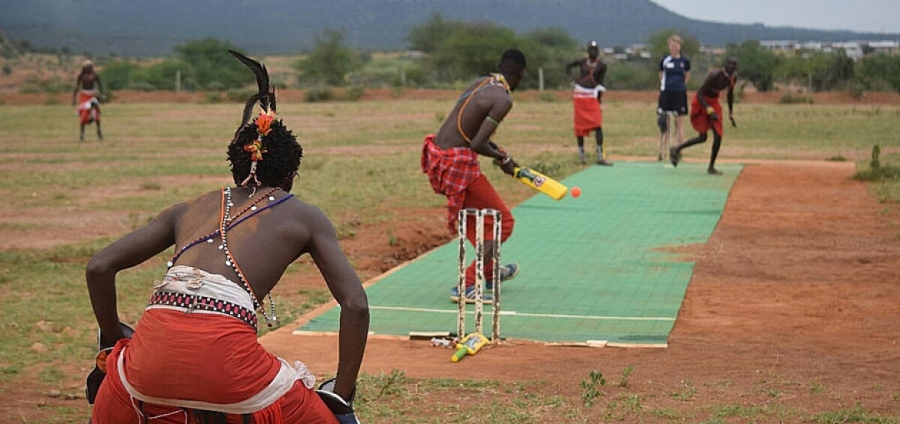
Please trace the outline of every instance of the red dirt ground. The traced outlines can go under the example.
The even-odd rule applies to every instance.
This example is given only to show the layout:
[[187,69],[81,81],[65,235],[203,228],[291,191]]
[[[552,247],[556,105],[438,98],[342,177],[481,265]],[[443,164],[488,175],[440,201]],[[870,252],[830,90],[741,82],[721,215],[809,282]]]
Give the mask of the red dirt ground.
[[[683,249],[684,256],[698,261],[667,349],[640,349],[553,347],[523,342],[506,343],[466,359],[465,365],[450,364],[448,350],[431,347],[429,342],[371,339],[362,369],[372,375],[400,369],[409,377],[458,377],[462,365],[466,375],[505,381],[542,378],[550,384],[563,384],[577,397],[580,383],[592,369],[613,377],[632,365],[630,393],[676,392],[688,381],[699,391],[694,400],[683,403],[660,395],[655,398],[656,407],[698,412],[706,405],[764,405],[775,402],[805,411],[832,411],[860,404],[869,412],[885,415],[900,412],[897,396],[900,391],[900,328],[895,320],[900,313],[900,248],[897,212],[889,212],[868,193],[865,184],[848,179],[854,168],[847,164],[800,162],[772,162],[747,165],[730,193],[723,218],[708,243]],[[261,338],[263,343],[281,357],[303,359],[316,373],[329,373],[336,368],[336,338],[332,336],[297,336],[290,334],[296,327],[288,326]],[[421,233],[419,225],[394,232],[408,245],[432,246],[431,235]],[[364,239],[347,249],[367,251]]]
[[[462,365],[467,375],[506,381],[541,378],[576,399],[581,391],[578,385],[594,369],[609,377],[618,376],[628,365],[634,368],[628,392],[644,395],[644,405],[699,414],[711,405],[767,405],[774,403],[807,411],[848,409],[859,403],[867,412],[896,416],[900,410],[900,326],[900,215],[894,206],[880,205],[860,182],[850,180],[854,166],[843,162],[751,162],[738,178],[728,200],[724,215],[708,243],[677,250],[697,264],[667,349],[602,349],[552,347],[517,341],[493,347],[456,365],[448,362],[449,351],[432,347],[427,342],[371,339],[363,366],[364,373],[375,374],[400,369],[409,377],[459,377]],[[413,211],[425,222],[395,219],[354,228],[356,235],[341,242],[365,281],[450,240],[443,226],[444,211],[439,208]],[[304,360],[316,374],[331,374],[336,366],[336,337],[303,337],[290,335],[297,325],[288,325],[261,338],[263,343],[281,357]],[[35,379],[21,378],[5,390],[0,407],[0,421],[40,422],[54,413],[37,405],[82,408],[85,400],[43,396]],[[285,279],[275,293],[292,293],[301,288],[324,288],[314,271],[302,271]],[[174,101],[173,94],[156,98],[154,93],[117,93],[117,102]],[[46,103],[46,97],[9,94],[3,97],[5,103]],[[858,102],[843,94],[814,95],[816,104]],[[664,394],[684,390],[687,381],[697,390],[696,397],[684,403]],[[455,94],[406,90],[400,98],[450,98]],[[869,94],[859,102],[900,104],[900,96]],[[777,103],[781,93],[748,94],[743,101]],[[654,101],[652,93],[617,93],[625,101]],[[368,90],[367,98],[394,98],[390,90]],[[389,246],[385,239],[388,228],[398,242]],[[119,234],[122,228],[108,228],[109,233],[95,236]],[[178,101],[200,101],[185,93]],[[301,92],[287,92],[282,95],[303,97]],[[33,240],[48,241],[41,234],[34,234]]]

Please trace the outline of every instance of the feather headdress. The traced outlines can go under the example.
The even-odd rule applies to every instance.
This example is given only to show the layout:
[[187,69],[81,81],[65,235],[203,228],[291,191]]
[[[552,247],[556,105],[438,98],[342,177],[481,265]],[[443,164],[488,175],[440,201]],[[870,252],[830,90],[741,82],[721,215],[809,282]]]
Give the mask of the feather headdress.
[[276,113],[276,97],[274,87],[270,87],[269,82],[269,77],[265,66],[254,60],[249,58],[242,54],[232,50],[227,51],[234,56],[252,71],[256,77],[258,88],[258,93],[253,95],[246,101],[243,113],[242,121],[235,133],[235,140],[238,133],[243,126],[247,124],[254,107],[257,102],[259,103],[263,114],[269,115],[274,117]]
[[240,125],[235,132],[232,143],[236,142],[239,134],[249,120],[255,105],[258,101],[261,108],[260,113],[256,120],[258,136],[256,140],[244,146],[243,149],[251,153],[251,166],[250,173],[240,185],[246,187],[252,182],[254,187],[260,187],[256,174],[257,162],[263,160],[263,154],[267,152],[263,139],[271,130],[271,125],[276,115],[276,99],[274,87],[269,86],[269,77],[265,66],[254,60],[236,51],[228,50],[228,52],[234,56],[252,71],[256,77],[259,92],[250,97],[245,104]]

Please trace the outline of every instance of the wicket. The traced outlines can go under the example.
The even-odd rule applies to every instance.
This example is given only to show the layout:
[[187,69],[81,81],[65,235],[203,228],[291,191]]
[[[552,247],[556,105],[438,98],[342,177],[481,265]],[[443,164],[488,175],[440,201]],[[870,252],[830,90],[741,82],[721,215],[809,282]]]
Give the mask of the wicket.
[[[666,111],[664,113],[666,117],[666,131],[662,137],[661,149],[660,154],[663,161],[669,161],[669,156],[670,146],[671,146],[677,143],[677,136],[676,117],[679,115],[674,111]],[[676,140],[673,142],[673,138]]]
[[462,339],[466,334],[465,318],[467,301],[465,284],[467,263],[466,259],[467,229],[467,216],[474,216],[476,229],[475,238],[475,262],[476,278],[474,291],[475,297],[475,332],[483,334],[484,287],[485,283],[484,266],[484,216],[491,216],[493,223],[492,227],[494,246],[492,257],[494,265],[492,271],[493,293],[493,315],[491,341],[496,343],[500,338],[499,320],[500,310],[500,271],[501,219],[500,212],[494,209],[477,209],[469,208],[460,210],[457,221],[459,250],[458,301],[458,312],[457,335]]

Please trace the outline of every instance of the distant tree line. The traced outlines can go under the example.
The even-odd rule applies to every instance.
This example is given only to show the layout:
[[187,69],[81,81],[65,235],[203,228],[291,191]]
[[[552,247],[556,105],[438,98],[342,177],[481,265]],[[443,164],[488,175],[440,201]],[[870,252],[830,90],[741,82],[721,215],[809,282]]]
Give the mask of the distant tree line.
[[[561,28],[541,29],[522,34],[488,22],[465,22],[446,19],[437,13],[421,24],[412,28],[407,35],[408,51],[385,59],[383,54],[348,49],[343,31],[327,29],[317,36],[310,51],[290,66],[296,74],[296,86],[306,88],[348,86],[359,89],[363,87],[392,87],[457,88],[475,77],[494,71],[499,57],[507,48],[517,48],[525,52],[528,62],[527,74],[521,89],[536,89],[542,84],[545,89],[563,89],[570,86],[571,78],[565,74],[565,64],[584,55],[585,40],[574,40]],[[900,55],[868,55],[855,61],[840,50],[829,53],[802,50],[794,54],[779,54],[768,50],[755,41],[726,46],[724,56],[738,56],[741,86],[751,85],[759,91],[769,91],[786,85],[815,92],[835,90],[869,91],[900,91]],[[239,50],[229,42],[210,39],[190,41],[175,48],[174,56],[147,64],[119,58],[107,58],[97,61],[104,83],[109,89],[174,90],[178,84],[181,90],[198,91],[247,90],[249,80],[246,69],[227,53],[227,49]],[[608,70],[606,84],[609,89],[630,90],[655,90],[658,86],[658,63],[668,52],[666,39],[677,31],[666,29],[651,34],[646,42],[650,57],[632,56],[625,59],[607,56]],[[701,51],[699,41],[690,34],[679,33],[684,40],[682,51],[692,62],[692,79],[689,89],[697,89],[709,68],[721,65],[724,58]]]

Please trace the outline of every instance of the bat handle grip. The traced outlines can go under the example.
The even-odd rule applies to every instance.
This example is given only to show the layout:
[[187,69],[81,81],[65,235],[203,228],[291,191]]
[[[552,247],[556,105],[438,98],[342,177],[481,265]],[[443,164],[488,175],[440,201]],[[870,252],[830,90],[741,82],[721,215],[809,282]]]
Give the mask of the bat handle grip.
[[455,352],[451,358],[451,362],[457,362],[464,357],[467,353],[468,348],[466,346],[462,345],[458,345],[457,351]]
[[517,178],[525,178],[531,181],[535,180],[535,175],[527,168],[521,167],[523,168],[516,168],[514,171],[514,177]]

